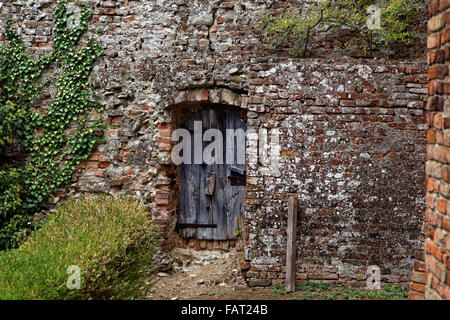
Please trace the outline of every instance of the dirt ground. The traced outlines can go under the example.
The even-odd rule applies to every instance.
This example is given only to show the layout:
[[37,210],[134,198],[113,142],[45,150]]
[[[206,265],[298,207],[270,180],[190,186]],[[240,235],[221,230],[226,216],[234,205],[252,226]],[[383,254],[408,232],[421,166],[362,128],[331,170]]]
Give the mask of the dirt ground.
[[[239,275],[236,252],[198,251],[186,249],[176,249],[170,254],[171,258],[172,269],[164,272],[158,272],[151,280],[155,282],[150,294],[145,298],[154,300],[163,299],[173,300],[196,299],[206,300],[213,299],[239,300],[260,299],[274,299],[271,288],[264,288],[252,289],[247,287],[244,280]],[[254,296],[257,291],[258,295]]]
[[307,283],[299,288],[293,293],[285,294],[283,286],[264,288],[249,288],[239,274],[237,262],[238,257],[236,252],[200,251],[185,249],[174,249],[167,258],[169,267],[164,271],[158,272],[149,280],[154,283],[150,292],[142,299],[157,300],[314,300],[318,299],[341,300],[375,299],[379,300],[392,299],[405,299],[407,294],[407,288],[392,286],[377,292],[372,292],[367,296],[368,291],[344,286],[331,286],[319,283]]

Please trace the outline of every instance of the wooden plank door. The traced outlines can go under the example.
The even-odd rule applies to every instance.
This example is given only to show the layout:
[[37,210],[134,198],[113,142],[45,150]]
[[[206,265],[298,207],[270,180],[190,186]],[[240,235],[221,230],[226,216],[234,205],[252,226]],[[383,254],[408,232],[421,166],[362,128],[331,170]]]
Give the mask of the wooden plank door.
[[[245,192],[245,156],[246,136],[241,139],[237,136],[227,144],[227,129],[246,131],[246,125],[241,119],[229,111],[217,109],[209,109],[194,114],[181,127],[188,130],[191,134],[191,164],[181,164],[179,172],[179,197],[178,218],[179,232],[182,237],[187,238],[225,240],[235,238],[238,227],[238,219],[242,211]],[[207,164],[203,160],[202,164],[194,164],[194,129],[195,121],[201,121],[203,134],[209,129],[218,129],[222,134],[222,140],[223,164],[219,163]],[[215,181],[214,190],[212,195],[205,194],[210,179]],[[202,151],[212,142],[202,141]],[[216,228],[202,227],[205,225],[216,225]],[[195,227],[185,227],[190,225]]]

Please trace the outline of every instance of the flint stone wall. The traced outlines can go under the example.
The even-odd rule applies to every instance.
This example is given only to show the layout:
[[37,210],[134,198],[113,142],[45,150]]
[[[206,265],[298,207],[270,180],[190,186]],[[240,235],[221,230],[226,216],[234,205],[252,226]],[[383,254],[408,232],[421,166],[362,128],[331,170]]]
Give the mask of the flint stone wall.
[[[104,44],[105,54],[96,64],[92,76],[96,94],[106,109],[100,116],[116,124],[106,130],[106,142],[98,146],[91,158],[79,165],[70,185],[56,193],[53,204],[69,196],[102,193],[114,194],[125,193],[143,200],[160,226],[163,248],[169,249],[183,242],[175,232],[177,193],[177,171],[169,160],[171,147],[170,136],[179,123],[180,115],[207,107],[210,102],[244,111],[248,127],[274,129],[278,132],[281,146],[280,175],[274,174],[262,165],[250,166],[248,170],[242,239],[243,253],[241,268],[250,285],[271,285],[284,279],[287,203],[289,194],[297,194],[299,201],[299,222],[297,234],[298,280],[315,279],[364,283],[368,265],[380,265],[384,281],[406,284],[409,280],[425,208],[424,171],[426,122],[424,117],[427,78],[424,60],[420,57],[406,61],[384,60],[359,60],[347,58],[295,59],[265,47],[253,26],[257,12],[278,2],[253,0],[233,1],[126,1],[91,1],[93,12],[90,30],[101,30],[103,35],[91,34]],[[0,30],[8,17],[13,17],[32,54],[46,53],[52,46],[52,1],[10,1],[0,8]],[[44,109],[49,105],[55,89],[49,88],[39,106]],[[247,157],[254,157],[257,149],[249,138]]]

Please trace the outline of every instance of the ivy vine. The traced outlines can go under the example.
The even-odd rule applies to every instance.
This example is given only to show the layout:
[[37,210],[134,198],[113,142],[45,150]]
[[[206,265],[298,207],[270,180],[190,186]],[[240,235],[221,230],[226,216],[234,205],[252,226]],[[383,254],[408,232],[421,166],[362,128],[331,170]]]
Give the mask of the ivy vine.
[[[76,5],[82,9],[77,15],[77,24],[73,24],[73,12],[67,7],[75,5],[67,0],[58,0],[54,13],[54,38],[51,52],[35,59],[29,54],[25,45],[18,33],[14,30],[12,19],[7,22],[5,30],[6,41],[0,48],[0,249],[15,247],[25,232],[33,215],[44,209],[57,188],[69,183],[77,164],[90,156],[97,142],[103,139],[101,133],[106,128],[106,123],[99,119],[91,122],[90,117],[93,110],[101,111],[102,106],[91,99],[93,90],[89,78],[95,60],[101,56],[103,51],[100,42],[90,39],[80,45],[80,39],[87,30],[91,12],[86,4],[77,1]],[[41,108],[42,88],[55,84],[57,89],[49,109]],[[12,150],[19,150],[27,154],[25,164],[16,165],[5,155]],[[59,72],[52,71],[56,66]],[[46,71],[52,70],[46,77]]]

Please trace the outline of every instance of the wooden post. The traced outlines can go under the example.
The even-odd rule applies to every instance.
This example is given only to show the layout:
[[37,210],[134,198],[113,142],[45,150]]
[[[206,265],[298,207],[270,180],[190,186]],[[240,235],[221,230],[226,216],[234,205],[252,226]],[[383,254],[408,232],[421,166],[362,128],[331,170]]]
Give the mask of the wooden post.
[[287,243],[286,266],[286,292],[295,292],[296,276],[296,240],[297,218],[297,197],[298,196],[294,195],[289,198],[288,203],[288,212],[287,235]]

